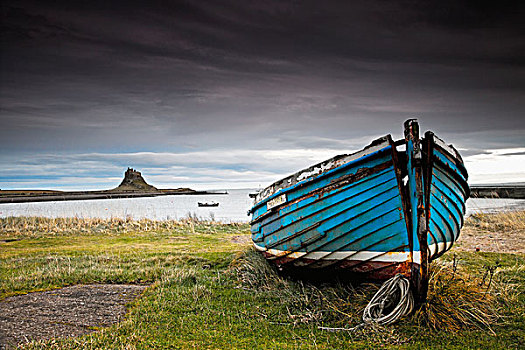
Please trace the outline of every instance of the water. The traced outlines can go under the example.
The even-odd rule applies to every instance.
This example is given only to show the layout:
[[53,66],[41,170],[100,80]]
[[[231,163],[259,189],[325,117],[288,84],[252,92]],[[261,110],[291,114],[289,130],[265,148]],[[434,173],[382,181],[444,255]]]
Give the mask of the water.
[[[114,217],[123,218],[162,220],[179,220],[185,218],[190,214],[206,220],[211,219],[222,222],[246,222],[250,220],[246,213],[252,207],[253,200],[248,195],[256,190],[250,189],[242,190],[228,190],[229,195],[182,195],[151,197],[71,201],[43,202],[30,203],[0,204],[0,217],[17,216],[64,217],[95,218],[110,218]],[[467,216],[476,213],[487,213],[514,210],[525,210],[525,199],[486,199],[472,198],[467,201]],[[198,202],[220,202],[219,207],[198,207]]]
[[[5,204],[0,204],[0,217],[15,216],[64,217],[93,218],[110,218],[114,217],[121,218],[164,220],[178,220],[192,216],[207,220],[213,220],[227,223],[232,222],[245,222],[249,220],[247,213],[254,200],[247,195],[255,190],[244,190],[228,190],[228,195],[175,195],[152,197],[88,200]],[[198,202],[219,202],[219,207],[198,207]]]

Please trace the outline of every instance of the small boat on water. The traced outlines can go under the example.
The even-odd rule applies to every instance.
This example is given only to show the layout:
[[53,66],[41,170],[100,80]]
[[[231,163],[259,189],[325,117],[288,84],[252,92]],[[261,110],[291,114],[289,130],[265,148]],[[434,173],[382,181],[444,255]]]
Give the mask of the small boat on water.
[[219,205],[219,203],[217,202],[198,202],[198,206],[201,207],[218,207]]
[[260,191],[255,198],[255,204],[250,210],[252,239],[256,249],[281,270],[293,271],[332,270],[367,279],[384,280],[400,274],[409,279],[417,301],[422,302],[426,297],[428,282],[428,264],[449,250],[458,238],[465,211],[465,202],[469,196],[468,176],[461,157],[454,147],[445,143],[429,131],[420,139],[418,120],[410,119],[405,122],[405,139],[394,141],[389,134],[374,141],[362,150],[352,154],[339,155],[280,180]]

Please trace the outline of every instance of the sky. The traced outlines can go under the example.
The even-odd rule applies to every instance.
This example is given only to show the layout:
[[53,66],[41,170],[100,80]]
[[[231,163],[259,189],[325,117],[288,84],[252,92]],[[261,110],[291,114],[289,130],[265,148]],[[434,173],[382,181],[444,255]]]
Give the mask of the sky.
[[189,187],[197,189],[246,188],[264,187],[289,174],[330,157],[359,150],[376,138],[390,133],[396,139],[402,138],[402,122],[417,117],[423,130],[431,130],[460,151],[469,172],[471,184],[525,182],[525,7],[522,1],[270,1],[49,1],[3,0],[1,6],[0,99],[0,188],[82,190],[117,187],[127,167],[138,168],[148,182],[160,188]]

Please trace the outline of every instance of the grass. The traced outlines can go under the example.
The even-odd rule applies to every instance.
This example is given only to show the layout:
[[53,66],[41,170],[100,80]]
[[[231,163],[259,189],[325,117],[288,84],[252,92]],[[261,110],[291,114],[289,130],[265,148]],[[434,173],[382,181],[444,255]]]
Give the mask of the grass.
[[[142,297],[131,305],[126,319],[121,323],[79,338],[51,340],[26,344],[27,349],[126,349],[211,348],[312,349],[400,347],[405,348],[523,348],[525,344],[525,256],[521,254],[506,254],[468,251],[450,252],[433,264],[428,305],[416,313],[389,327],[369,326],[354,332],[330,332],[319,330],[319,326],[348,328],[359,324],[363,308],[378,288],[376,284],[352,285],[341,283],[315,284],[287,279],[278,275],[261,256],[249,247],[249,225],[208,223],[195,220],[158,222],[154,221],[22,218],[0,218],[0,274],[0,298],[31,291],[50,289],[81,283],[137,283],[150,285]],[[523,236],[525,229],[514,221],[525,216],[525,212],[471,217],[465,222],[468,230],[510,230]]]
[[476,229],[491,232],[504,232],[508,234],[512,234],[522,232],[525,230],[525,211],[517,211],[513,212],[506,212],[491,214],[478,213],[470,216],[468,219],[468,224],[467,228]]

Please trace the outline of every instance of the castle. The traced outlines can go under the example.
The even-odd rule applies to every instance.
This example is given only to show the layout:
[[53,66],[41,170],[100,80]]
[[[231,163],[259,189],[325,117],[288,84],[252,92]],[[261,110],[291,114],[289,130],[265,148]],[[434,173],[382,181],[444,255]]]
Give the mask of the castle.
[[124,179],[133,180],[143,179],[141,174],[142,173],[132,168],[130,168],[128,167],[125,173],[125,175]]

